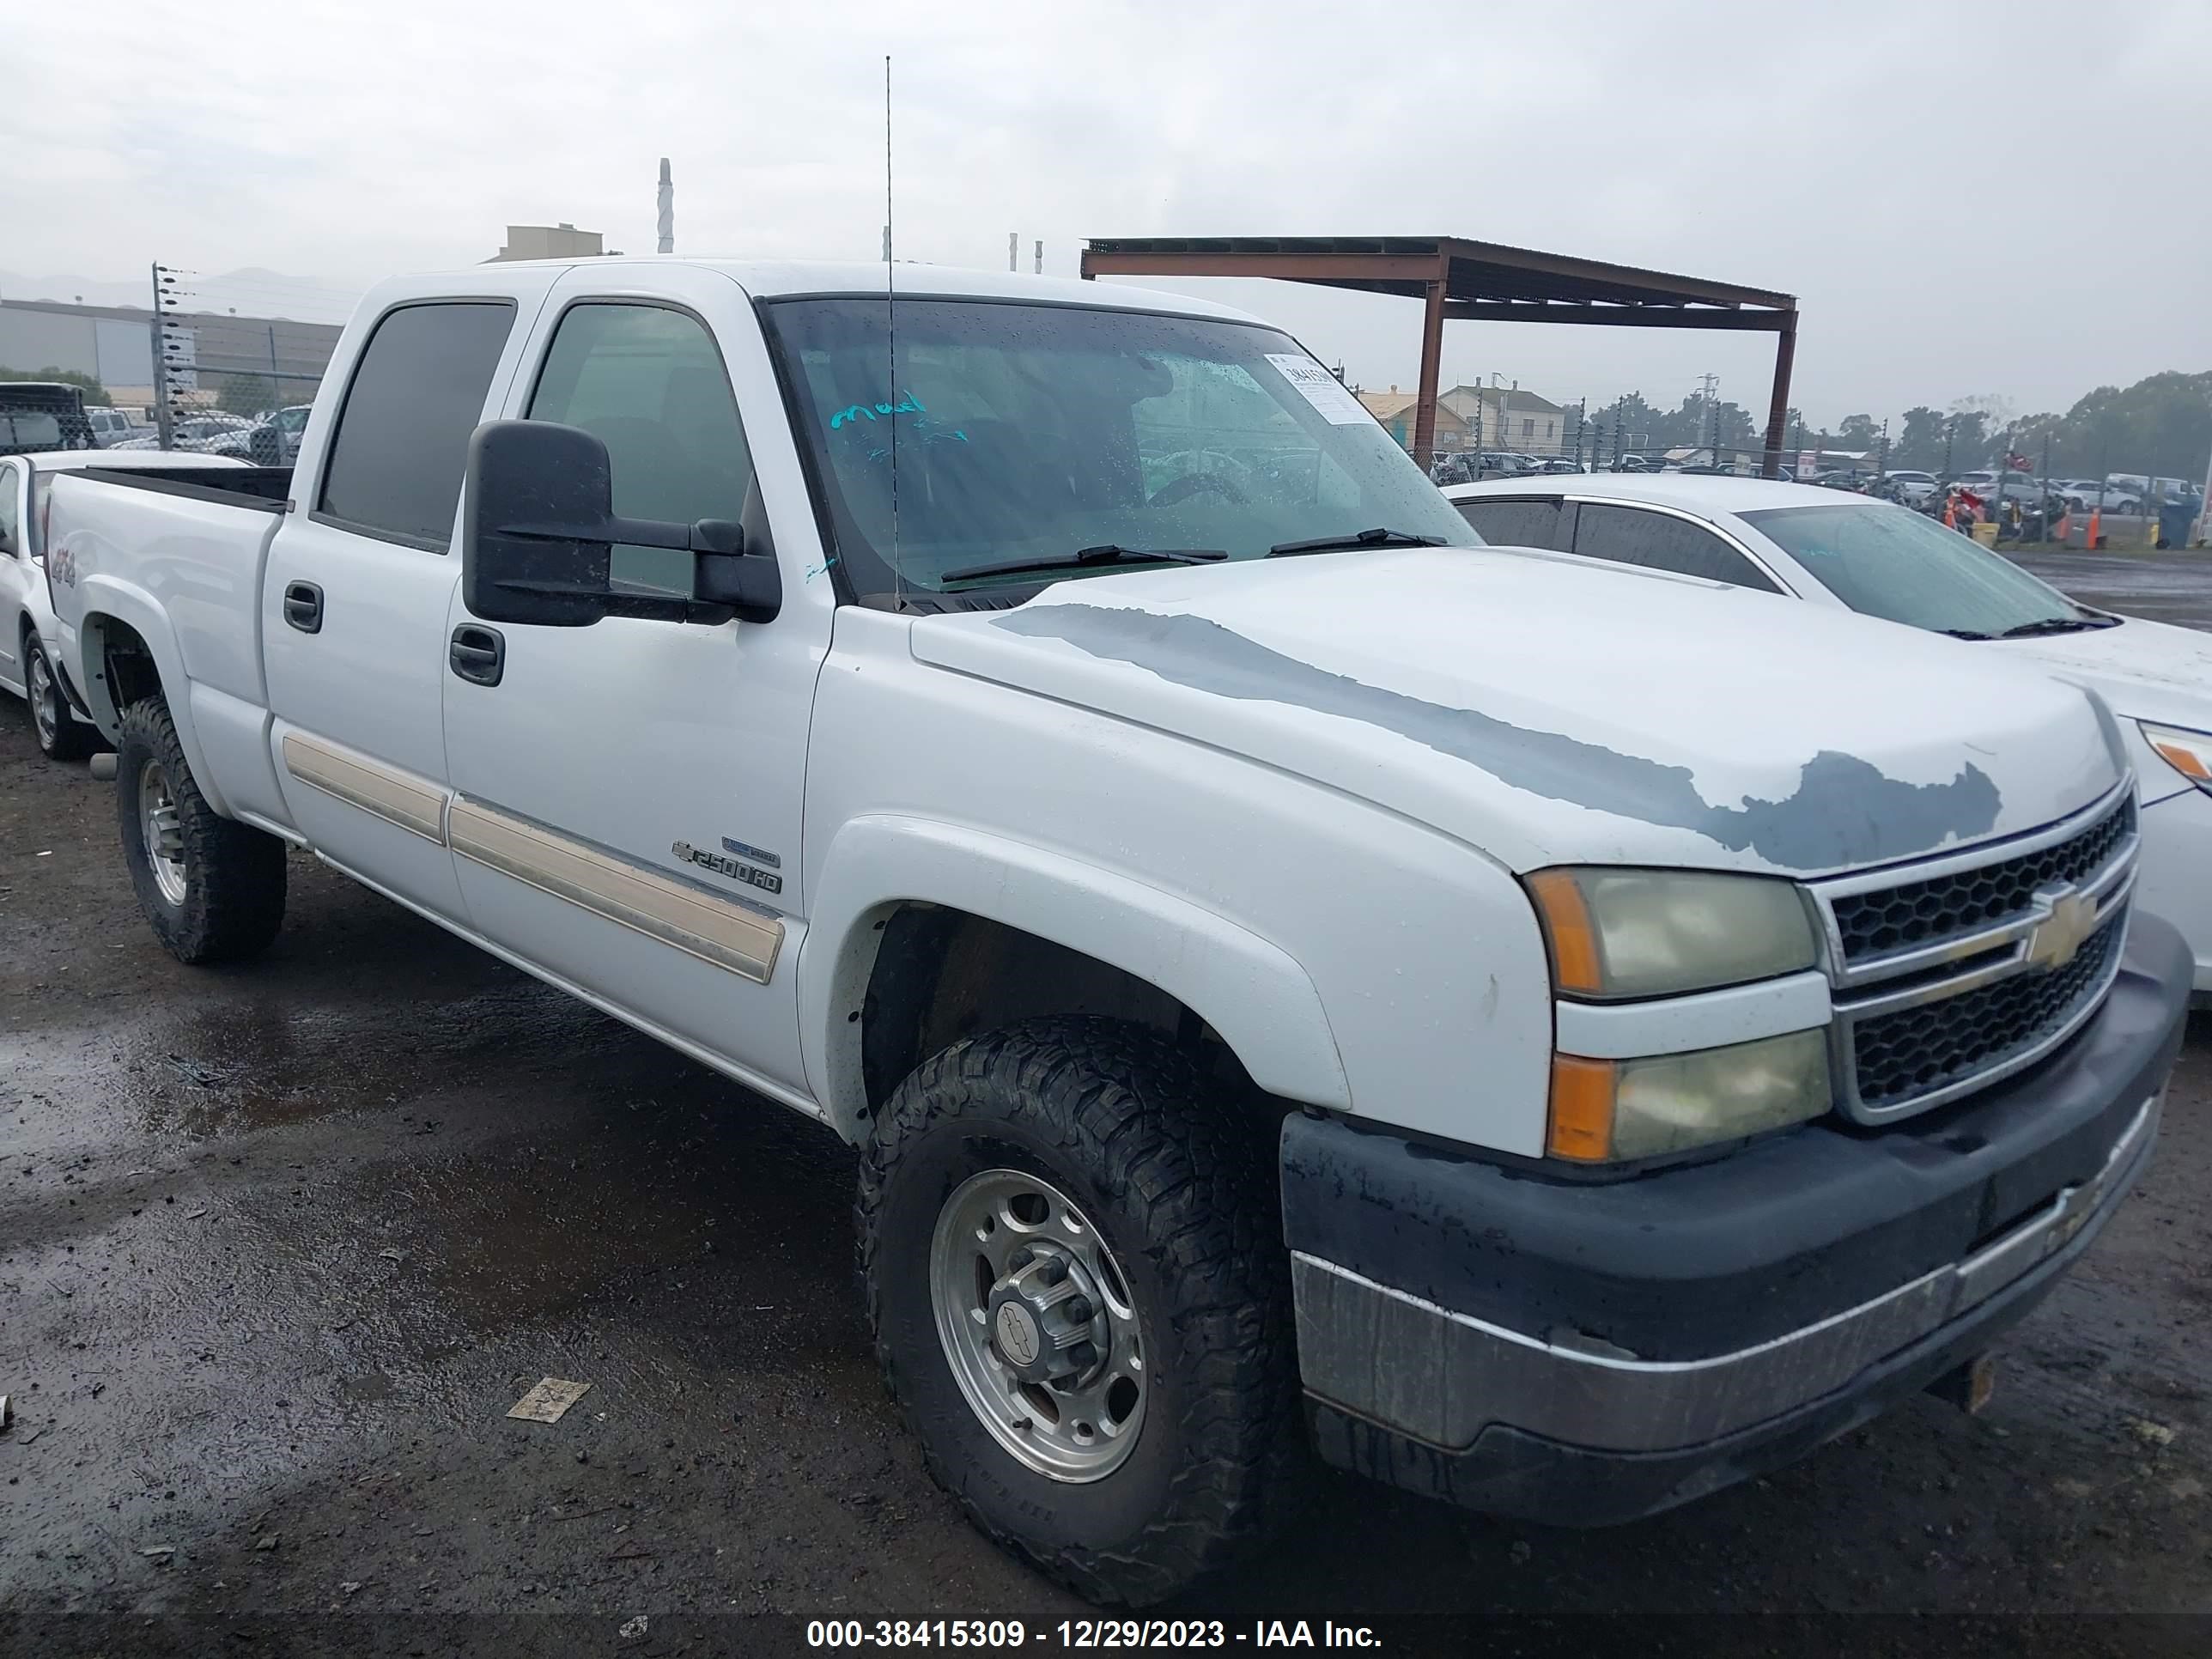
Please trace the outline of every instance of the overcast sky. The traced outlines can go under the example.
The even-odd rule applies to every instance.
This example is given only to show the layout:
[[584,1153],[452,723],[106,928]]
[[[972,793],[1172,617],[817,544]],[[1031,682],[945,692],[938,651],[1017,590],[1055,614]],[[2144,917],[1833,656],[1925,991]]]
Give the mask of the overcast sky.
[[[1815,422],[1996,393],[2026,414],[2159,369],[2212,367],[2212,6],[2204,0],[1822,3],[1304,4],[1297,0],[813,6],[551,0],[290,0],[272,10],[103,3],[0,7],[0,265],[21,276],[136,281],[151,259],[212,272],[253,266],[353,289],[391,270],[470,264],[495,251],[507,222],[573,222],[632,252],[652,249],[657,158],[674,160],[679,252],[873,259],[883,220],[882,56],[893,56],[900,257],[1003,269],[1007,232],[1045,240],[1047,270],[1071,274],[1085,234],[1458,234],[1794,291],[1804,309],[1795,398]],[[1763,410],[1772,357],[1766,337],[1463,324],[1447,330],[1446,380],[1496,373],[1565,402],[1635,390],[1670,406],[1710,368],[1727,396]],[[1419,319],[1413,303],[1261,283],[1196,286],[1279,320],[1366,386],[1413,382]],[[289,315],[318,313],[283,284],[228,298],[294,300]]]

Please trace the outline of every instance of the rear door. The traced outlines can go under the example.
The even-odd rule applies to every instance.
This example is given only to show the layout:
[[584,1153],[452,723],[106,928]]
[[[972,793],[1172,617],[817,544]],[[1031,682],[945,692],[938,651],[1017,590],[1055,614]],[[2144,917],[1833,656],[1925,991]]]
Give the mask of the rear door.
[[262,588],[262,626],[275,761],[291,819],[319,853],[378,888],[443,918],[465,915],[443,835],[447,791],[443,723],[447,613],[460,574],[454,538],[469,435],[502,398],[538,308],[557,272],[533,269],[489,278],[485,294],[397,301],[356,328],[366,332],[334,421],[301,455],[290,515],[273,543]]
[[[769,623],[683,622],[673,603],[666,616],[610,616],[582,629],[481,623],[456,598],[450,633],[476,653],[457,656],[443,679],[456,871],[476,931],[588,995],[787,1097],[805,1087],[798,1050],[795,968],[804,923],[799,858],[808,714],[830,635],[826,583],[810,592],[786,561],[782,613]],[[579,265],[556,290],[509,405],[513,414],[584,428],[608,446],[615,512],[658,521],[738,520],[752,552],[808,532],[811,517],[758,324],[738,287],[720,273],[673,264],[653,270],[649,285]],[[689,595],[690,555],[617,546],[611,575],[634,595]]]
[[1678,573],[1772,593],[1787,590],[1741,549],[1715,531],[1688,517],[1654,508],[1583,501],[1574,510],[1571,550],[1581,556]]

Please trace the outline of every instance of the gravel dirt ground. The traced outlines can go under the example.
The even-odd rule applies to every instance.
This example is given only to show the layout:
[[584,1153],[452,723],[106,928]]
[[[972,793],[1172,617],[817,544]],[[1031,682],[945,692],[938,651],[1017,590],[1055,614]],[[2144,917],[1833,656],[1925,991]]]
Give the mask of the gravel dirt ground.
[[[0,1386],[15,1406],[0,1453],[0,1653],[781,1652],[801,1647],[805,1619],[1020,1618],[1034,1631],[1086,1610],[985,1545],[927,1480],[877,1380],[853,1280],[851,1158],[826,1134],[295,855],[290,921],[270,956],[248,968],[194,971],[161,953],[139,916],[117,851],[112,787],[38,757],[19,705],[0,704]],[[1923,1398],[1789,1470],[1635,1527],[1583,1534],[1491,1522],[1333,1476],[1270,1557],[1169,1612],[1226,1621],[1231,1647],[1261,1620],[1426,1616],[1390,1627],[1391,1646],[1612,1649],[2200,1654],[2212,1650],[2212,1021],[2199,1020],[2174,1078],[2161,1149],[2146,1183],[2069,1282],[2002,1346],[1999,1393],[1978,1419]],[[592,1385],[557,1425],[509,1420],[507,1408],[544,1375]]]

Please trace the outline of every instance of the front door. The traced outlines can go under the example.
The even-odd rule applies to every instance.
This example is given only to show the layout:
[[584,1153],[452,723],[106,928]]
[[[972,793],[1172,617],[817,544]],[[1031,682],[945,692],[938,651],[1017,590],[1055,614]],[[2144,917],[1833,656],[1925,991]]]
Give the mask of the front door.
[[514,295],[398,302],[373,322],[331,430],[295,474],[294,510],[274,540],[264,586],[262,617],[275,764],[288,816],[317,852],[391,894],[446,919],[464,915],[442,822],[447,798],[443,725],[447,613],[460,574],[453,538],[470,434],[503,395],[549,277],[532,275]]
[[[635,595],[668,597],[667,617],[611,616],[583,629],[481,623],[455,599],[449,631],[485,652],[457,661],[444,684],[456,874],[477,931],[660,1034],[782,1092],[802,1091],[793,983],[802,925],[799,850],[806,729],[814,683],[828,642],[825,612],[790,605],[774,623],[701,624],[676,619],[691,584],[690,554],[617,546],[613,580]],[[615,290],[586,264],[557,286],[509,407],[520,416],[582,427],[607,444],[617,514],[661,521],[739,520],[756,550],[771,530],[740,412],[741,400],[764,429],[781,419],[757,331],[740,291],[720,274],[672,265],[653,275],[651,293]],[[721,342],[707,318],[721,319],[744,337]],[[733,390],[729,362],[742,368],[743,400]]]

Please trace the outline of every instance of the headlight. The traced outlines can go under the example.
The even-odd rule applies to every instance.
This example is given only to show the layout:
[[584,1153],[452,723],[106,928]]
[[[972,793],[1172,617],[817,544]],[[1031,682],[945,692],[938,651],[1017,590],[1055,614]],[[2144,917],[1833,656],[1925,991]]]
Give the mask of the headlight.
[[1547,1151],[1554,1157],[1580,1163],[1647,1158],[1804,1121],[1826,1112],[1831,1103],[1825,1031],[1814,1030],[1692,1053],[1614,1061],[1558,1054],[1554,1059]]
[[2212,791],[2212,735],[2138,721],[2139,728],[2151,748],[2169,764],[2201,789]]
[[1726,874],[1601,867],[1561,867],[1536,872],[1527,878],[1549,943],[1555,987],[1563,993],[1589,998],[1652,997],[1734,984],[1810,969],[1817,960],[1816,935],[1800,890],[1784,879]]

